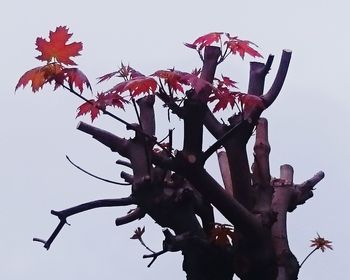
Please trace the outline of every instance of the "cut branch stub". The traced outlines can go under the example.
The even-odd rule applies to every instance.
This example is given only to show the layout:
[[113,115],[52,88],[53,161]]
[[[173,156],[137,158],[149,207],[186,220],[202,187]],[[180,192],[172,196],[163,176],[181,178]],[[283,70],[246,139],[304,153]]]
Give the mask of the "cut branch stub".
[[268,139],[268,124],[267,119],[261,117],[258,121],[256,131],[256,139],[254,147],[254,157],[253,172],[253,176],[255,183],[264,186],[269,186],[271,178],[270,171],[269,160],[269,156],[271,148]]
[[114,152],[118,152],[121,156],[128,157],[128,151],[129,141],[123,138],[121,138],[107,131],[82,122],[78,122],[77,129],[91,135],[92,137],[103,144],[108,147]]
[[137,100],[137,103],[140,109],[140,117],[142,130],[147,134],[150,135],[155,135],[155,118],[154,111],[153,107],[155,102],[155,97],[154,95],[150,95],[141,98]]
[[218,151],[217,154],[219,165],[220,170],[224,185],[226,191],[232,196],[233,196],[233,190],[231,177],[228,159],[227,156],[226,151],[222,150],[220,151]]
[[271,67],[273,60],[274,56],[270,55],[269,56],[266,63],[266,64],[259,62],[251,62],[250,65],[250,74],[248,88],[248,94],[254,95],[256,96],[260,96],[262,95],[264,90],[265,78],[269,71]]

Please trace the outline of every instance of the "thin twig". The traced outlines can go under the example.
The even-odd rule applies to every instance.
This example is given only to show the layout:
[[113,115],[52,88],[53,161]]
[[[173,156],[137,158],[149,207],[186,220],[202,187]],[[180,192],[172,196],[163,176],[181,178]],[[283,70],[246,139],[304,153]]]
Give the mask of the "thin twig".
[[150,267],[158,257],[159,256],[167,252],[167,251],[169,251],[164,249],[160,251],[152,254],[147,255],[143,255],[143,258],[153,258],[151,262],[149,263],[147,267]]
[[319,247],[318,249],[317,247],[313,249],[304,259],[299,266],[300,269],[305,262],[315,251],[319,249]]
[[76,164],[66,155],[66,159],[75,167],[86,174],[87,174],[92,177],[108,183],[119,185],[130,185],[130,183],[127,183],[117,182],[100,177],[89,172],[85,170]]
[[241,121],[235,125],[231,128],[221,137],[212,145],[203,153],[202,158],[202,164],[204,164],[207,159],[217,150],[220,148],[231,135],[236,132],[236,130],[242,123],[242,121]]

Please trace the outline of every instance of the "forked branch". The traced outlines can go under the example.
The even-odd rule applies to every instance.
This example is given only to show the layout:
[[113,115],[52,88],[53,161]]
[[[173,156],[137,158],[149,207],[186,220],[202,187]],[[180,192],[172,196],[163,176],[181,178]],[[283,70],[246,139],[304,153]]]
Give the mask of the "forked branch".
[[123,206],[135,204],[134,198],[130,197],[114,199],[105,199],[88,202],[80,205],[76,206],[60,211],[51,210],[51,214],[57,216],[60,221],[58,225],[47,241],[38,238],[34,238],[33,241],[44,243],[44,248],[49,249],[52,243],[67,222],[67,218],[73,215],[93,209],[103,207],[108,207]]

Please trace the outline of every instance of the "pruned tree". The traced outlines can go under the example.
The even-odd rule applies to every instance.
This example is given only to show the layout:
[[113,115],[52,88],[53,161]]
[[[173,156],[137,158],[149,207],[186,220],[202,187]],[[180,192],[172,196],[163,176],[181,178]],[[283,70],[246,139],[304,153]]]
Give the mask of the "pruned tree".
[[[92,121],[102,113],[115,119],[134,132],[134,136],[128,139],[80,121],[77,129],[89,135],[124,158],[116,163],[131,169],[129,173],[123,171],[120,175],[131,188],[130,197],[92,201],[60,211],[51,211],[59,220],[58,226],[47,240],[33,239],[43,243],[47,250],[72,215],[100,207],[111,207],[135,205],[135,209],[123,217],[117,218],[115,222],[117,226],[132,222],[148,215],[164,229],[163,251],[155,252],[148,248],[141,237],[145,229],[138,228],[132,238],[139,240],[151,253],[143,258],[151,258],[152,262],[163,253],[181,251],[183,255],[183,268],[189,280],[221,280],[232,279],[235,274],[243,280],[268,279],[297,279],[300,265],[289,247],[286,222],[287,214],[313,196],[314,187],[324,176],[322,170],[299,185],[293,182],[293,167],[287,164],[281,165],[278,177],[271,177],[269,160],[270,146],[268,139],[268,121],[260,115],[273,104],[280,93],[286,77],[292,52],[288,50],[283,51],[276,75],[270,88],[265,91],[264,84],[274,59],[271,54],[265,62],[250,62],[248,91],[244,93],[238,90],[234,81],[223,75],[219,78],[215,74],[218,65],[231,55],[262,57],[252,42],[219,32],[210,33],[200,37],[191,44],[184,44],[198,53],[202,63],[201,69],[191,72],[184,72],[173,69],[155,71],[152,75],[145,76],[128,65],[123,65],[117,70],[98,78],[100,82],[118,77],[123,80],[110,89],[97,94],[95,99],[87,99],[81,95],[84,89],[91,89],[90,83],[71,58],[80,54],[82,43],[67,43],[71,36],[66,27],[61,26],[49,33],[49,40],[38,38],[36,42],[37,50],[42,52],[37,58],[46,64],[30,70],[21,77],[16,87],[26,86],[30,81],[33,93],[48,83],[53,83],[56,88],[63,88],[85,101],[78,109],[78,115],[90,114]],[[171,130],[166,138],[158,141],[154,108],[155,101],[163,103],[165,116],[175,115],[183,121],[183,133]],[[124,108],[126,103],[132,103],[139,123],[130,123],[108,111],[110,107]],[[223,183],[214,178],[205,167],[205,162],[216,152]],[[247,143],[251,137],[255,137],[253,162],[251,168],[248,159]],[[331,248],[330,241],[319,237],[312,242],[316,249]],[[203,148],[205,128],[217,140],[207,149]],[[217,209],[227,220],[227,224],[216,223],[213,207]],[[214,113],[222,109],[230,113],[226,121],[219,121]],[[173,147],[173,133],[183,138],[183,147]]]

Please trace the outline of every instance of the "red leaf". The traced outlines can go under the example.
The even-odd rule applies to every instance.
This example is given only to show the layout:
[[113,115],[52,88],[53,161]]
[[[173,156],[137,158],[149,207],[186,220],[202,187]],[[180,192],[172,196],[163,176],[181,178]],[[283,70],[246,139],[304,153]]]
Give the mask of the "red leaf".
[[35,92],[42,88],[44,84],[49,83],[50,83],[61,73],[63,68],[59,65],[55,63],[51,63],[53,64],[49,64],[42,67],[37,67],[25,72],[19,80],[15,88],[16,91],[20,86],[21,86],[25,87],[30,81],[31,83],[32,91]]
[[175,71],[181,76],[181,80],[180,81],[182,84],[189,85],[194,89],[196,93],[198,93],[206,86],[211,86],[211,84],[204,80],[200,78],[195,74],[188,73],[179,71]]
[[230,105],[232,109],[233,108],[235,104],[235,101],[237,97],[238,92],[232,92],[227,89],[229,88],[223,87],[224,88],[219,88],[215,90],[215,95],[208,100],[211,102],[218,100],[218,102],[215,106],[213,110],[214,113],[222,109],[222,110],[226,109],[228,105]]
[[42,61],[46,61],[49,63],[53,59],[57,61],[58,63],[62,63],[68,65],[76,65],[75,61],[72,61],[70,57],[74,57],[80,55],[79,53],[82,49],[82,42],[75,42],[68,44],[66,44],[72,35],[71,33],[68,33],[68,28],[65,26],[57,27],[55,31],[50,31],[49,36],[49,40],[41,38],[37,38],[36,42],[37,48],[35,48],[43,54],[36,57],[38,59]]
[[237,38],[239,37],[231,37],[228,33],[226,34],[229,40],[224,43],[227,44],[227,45],[232,54],[234,54],[238,53],[242,58],[243,59],[246,53],[252,56],[253,57],[262,57],[262,55],[257,51],[250,46],[251,45],[253,45],[257,47],[255,44],[247,40],[241,40]]
[[138,77],[143,77],[145,76],[141,73],[137,71],[128,65],[126,66],[122,63],[121,62],[121,67],[116,71],[106,74],[98,78],[98,83],[108,80],[114,76],[120,77],[124,79],[125,80],[129,80]]
[[93,122],[95,118],[99,115],[100,111],[100,110],[97,105],[97,102],[93,99],[92,99],[88,101],[90,102],[86,102],[79,106],[77,110],[78,110],[77,117],[87,114],[90,114],[92,122]]
[[240,94],[238,98],[244,106],[244,113],[248,115],[254,110],[257,108],[261,109],[265,109],[265,106],[261,98],[258,96],[253,95],[249,94]]
[[219,82],[218,83],[218,87],[224,87],[222,86],[228,87],[237,88],[236,85],[238,83],[232,80],[228,77],[221,75],[222,79],[223,80],[221,80],[217,78],[215,78],[215,81]]
[[205,47],[208,46],[212,45],[214,43],[219,42],[220,38],[221,40],[221,34],[222,36],[223,32],[211,32],[213,33],[209,33],[198,38],[191,44],[187,43],[185,43],[185,46],[190,47],[188,48],[196,49],[200,50]]
[[169,85],[170,88],[176,91],[178,90],[183,93],[184,93],[183,87],[182,87],[180,82],[181,78],[181,75],[177,72],[173,70],[159,70],[154,73],[150,76],[154,76],[164,79],[165,83]]
[[99,84],[100,83],[102,82],[110,79],[117,74],[118,74],[118,71],[114,71],[114,72],[109,73],[97,78]]
[[101,93],[97,95],[97,103],[99,107],[104,108],[108,106],[118,107],[122,109],[124,109],[124,104],[129,102],[121,96],[117,94],[105,93]]
[[88,79],[84,73],[77,68],[67,68],[63,69],[62,73],[64,76],[64,78],[68,83],[71,88],[74,86],[78,87],[81,93],[83,92],[83,88],[84,84],[91,90],[91,85]]
[[139,76],[139,77],[129,80],[126,84],[124,88],[124,91],[129,90],[132,97],[133,96],[134,97],[143,93],[154,93],[156,90],[158,85],[154,78],[150,77],[145,77]]
[[119,95],[115,94],[107,93],[99,93],[97,96],[96,100],[92,99],[78,107],[78,112],[76,117],[78,117],[86,114],[90,114],[92,122],[93,122],[95,118],[97,118],[100,113],[100,109],[104,109],[108,106],[118,107],[122,109],[124,109],[124,103],[128,103],[129,102]]
[[[124,81],[116,85],[111,89],[106,92],[106,93],[117,94],[124,93],[122,92],[129,91],[130,95],[134,97],[143,93],[154,93],[156,90],[158,85],[156,81],[155,81],[153,77],[139,76],[127,81]],[[137,75],[141,73],[137,72],[138,73]]]

